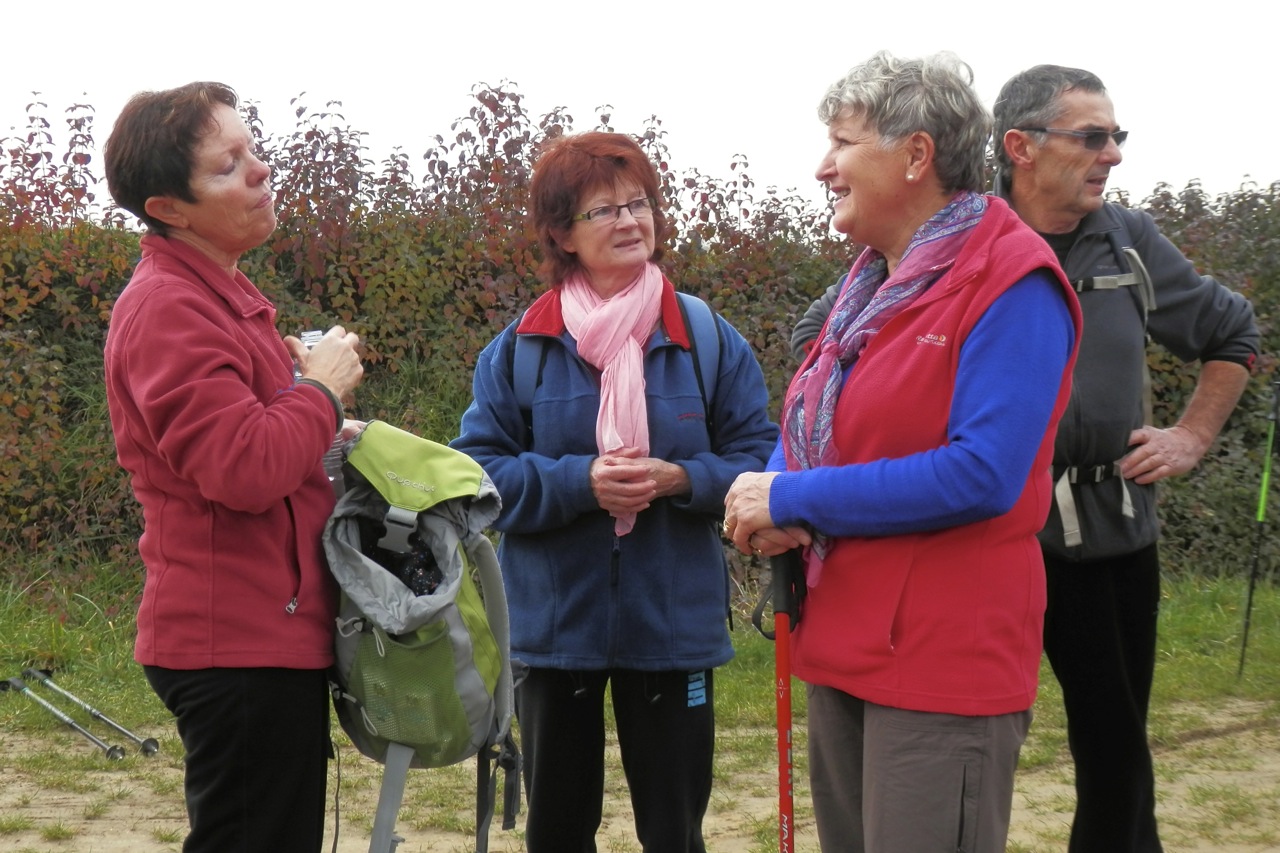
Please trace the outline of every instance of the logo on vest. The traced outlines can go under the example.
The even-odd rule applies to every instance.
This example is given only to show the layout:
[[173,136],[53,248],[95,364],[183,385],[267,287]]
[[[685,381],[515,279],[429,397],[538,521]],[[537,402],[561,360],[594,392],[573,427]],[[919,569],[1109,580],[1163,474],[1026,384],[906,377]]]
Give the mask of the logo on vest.
[[393,471],[387,471],[384,476],[390,481],[428,494],[434,492],[436,487],[433,485],[416,482],[402,477]]
[[917,336],[916,340],[917,344],[939,346],[946,346],[948,342],[947,335],[940,333],[930,333]]

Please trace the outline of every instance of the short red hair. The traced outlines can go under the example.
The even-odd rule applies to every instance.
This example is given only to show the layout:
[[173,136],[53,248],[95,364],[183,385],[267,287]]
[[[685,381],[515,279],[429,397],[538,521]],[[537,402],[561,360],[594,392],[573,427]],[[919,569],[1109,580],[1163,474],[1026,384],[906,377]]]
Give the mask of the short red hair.
[[623,183],[635,184],[656,202],[653,213],[655,248],[650,260],[659,261],[667,232],[667,220],[662,209],[657,171],[636,141],[627,135],[597,131],[555,138],[547,143],[534,166],[530,192],[531,217],[543,251],[543,260],[539,269],[539,276],[554,287],[582,268],[576,255],[563,250],[559,242],[573,226],[573,218],[581,201],[590,193],[602,188],[611,188]]

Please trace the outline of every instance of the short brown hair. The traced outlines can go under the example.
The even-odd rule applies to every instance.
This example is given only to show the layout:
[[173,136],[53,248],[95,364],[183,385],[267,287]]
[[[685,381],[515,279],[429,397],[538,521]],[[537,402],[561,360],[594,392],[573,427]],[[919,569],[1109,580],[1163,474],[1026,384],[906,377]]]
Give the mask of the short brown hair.
[[654,216],[655,250],[650,260],[657,262],[661,257],[667,230],[667,219],[662,210],[658,176],[654,166],[633,138],[622,134],[601,132],[587,133],[559,137],[549,142],[535,163],[530,192],[531,218],[543,251],[543,260],[539,270],[540,278],[555,287],[581,268],[575,254],[564,251],[558,241],[572,228],[577,206],[588,193],[602,187],[612,187],[622,182],[636,183],[645,195],[655,199]]
[[215,82],[194,82],[174,89],[140,92],[131,97],[117,119],[104,148],[105,172],[109,192],[118,206],[132,213],[157,234],[167,234],[167,226],[149,216],[144,209],[147,199],[154,196],[169,196],[189,202],[197,201],[190,188],[194,149],[207,129],[217,103],[237,108],[239,98],[231,87]]

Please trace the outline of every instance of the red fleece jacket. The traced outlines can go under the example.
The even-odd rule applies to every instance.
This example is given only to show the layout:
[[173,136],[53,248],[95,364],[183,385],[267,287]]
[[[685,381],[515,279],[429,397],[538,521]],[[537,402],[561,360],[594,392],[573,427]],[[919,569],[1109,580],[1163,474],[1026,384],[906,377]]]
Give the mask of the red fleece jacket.
[[176,669],[223,667],[273,667],[317,669],[330,665],[337,593],[322,552],[320,536],[335,499],[319,461],[334,436],[336,413],[328,397],[317,387],[293,384],[291,359],[274,324],[275,308],[240,272],[232,276],[201,253],[180,242],[150,234],[142,239],[143,258],[114,307],[106,342],[105,365],[109,410],[119,461],[128,472],[144,515],[145,528],[138,545],[147,575],[138,616],[137,662]]

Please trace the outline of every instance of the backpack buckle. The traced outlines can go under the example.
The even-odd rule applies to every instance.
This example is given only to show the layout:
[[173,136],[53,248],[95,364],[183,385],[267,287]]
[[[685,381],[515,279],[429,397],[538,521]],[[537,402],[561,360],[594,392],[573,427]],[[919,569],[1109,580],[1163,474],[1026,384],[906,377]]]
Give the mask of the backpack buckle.
[[389,506],[384,518],[385,534],[378,540],[377,547],[398,553],[408,553],[412,550],[409,538],[416,530],[416,520],[417,514],[401,507]]

